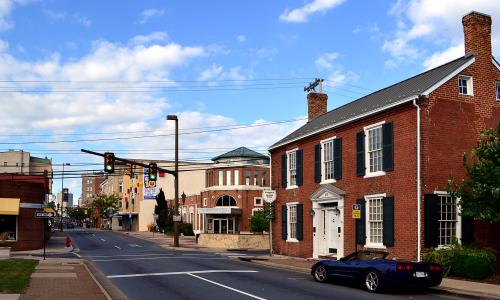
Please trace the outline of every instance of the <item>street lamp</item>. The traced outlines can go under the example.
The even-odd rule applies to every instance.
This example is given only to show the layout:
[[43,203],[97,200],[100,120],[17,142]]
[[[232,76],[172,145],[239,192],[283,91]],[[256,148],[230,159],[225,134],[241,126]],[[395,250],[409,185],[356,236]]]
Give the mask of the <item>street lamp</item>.
[[61,186],[61,207],[60,224],[60,229],[62,233],[63,231],[63,211],[64,193],[64,167],[66,166],[70,166],[70,163],[63,163],[62,166],[62,172],[61,181],[62,179]]
[[175,120],[175,163],[174,180],[175,180],[174,184],[175,188],[174,187],[175,197],[175,205],[174,226],[174,247],[179,247],[179,215],[178,217],[179,209],[179,182],[178,159],[178,117],[175,115],[167,115],[167,120]]

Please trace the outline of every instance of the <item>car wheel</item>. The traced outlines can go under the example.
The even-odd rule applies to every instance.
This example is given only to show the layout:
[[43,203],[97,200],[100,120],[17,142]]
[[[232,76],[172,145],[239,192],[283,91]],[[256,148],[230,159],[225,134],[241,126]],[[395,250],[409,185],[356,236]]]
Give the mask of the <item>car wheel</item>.
[[371,292],[376,292],[380,289],[381,283],[380,273],[375,270],[370,270],[366,273],[365,278],[365,285],[368,291]]
[[314,275],[314,279],[319,282],[323,282],[322,283],[327,281],[327,272],[325,266],[321,264],[315,266],[313,273]]

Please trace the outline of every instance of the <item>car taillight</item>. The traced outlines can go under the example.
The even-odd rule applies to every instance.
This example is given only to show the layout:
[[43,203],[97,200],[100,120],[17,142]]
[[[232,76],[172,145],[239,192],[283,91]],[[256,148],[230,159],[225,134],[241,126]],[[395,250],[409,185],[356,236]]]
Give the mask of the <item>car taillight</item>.
[[441,267],[437,265],[431,265],[430,268],[431,271],[440,271],[441,269]]
[[397,270],[400,271],[404,270],[404,265],[400,264],[397,264]]
[[408,265],[405,266],[406,271],[411,271],[412,270],[412,266],[408,264]]
[[399,271],[404,271],[402,270],[410,271],[412,270],[412,266],[409,264],[399,264],[399,262],[396,266],[396,269]]

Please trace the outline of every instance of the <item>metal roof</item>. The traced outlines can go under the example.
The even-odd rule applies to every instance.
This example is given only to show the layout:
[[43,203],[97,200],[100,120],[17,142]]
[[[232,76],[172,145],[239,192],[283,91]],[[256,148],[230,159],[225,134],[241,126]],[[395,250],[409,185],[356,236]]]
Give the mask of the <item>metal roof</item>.
[[240,147],[238,148],[213,158],[212,161],[215,161],[226,158],[250,158],[265,159],[269,159],[269,157],[260,153],[254,151],[245,147]]
[[272,145],[269,150],[285,145],[289,143],[303,138],[341,125],[386,109],[408,102],[421,95],[426,95],[445,82],[443,80],[447,78],[455,72],[461,70],[472,63],[475,59],[473,55],[466,55],[450,62],[412,77],[390,86],[360,98],[328,112],[313,119],[298,129],[279,141]]

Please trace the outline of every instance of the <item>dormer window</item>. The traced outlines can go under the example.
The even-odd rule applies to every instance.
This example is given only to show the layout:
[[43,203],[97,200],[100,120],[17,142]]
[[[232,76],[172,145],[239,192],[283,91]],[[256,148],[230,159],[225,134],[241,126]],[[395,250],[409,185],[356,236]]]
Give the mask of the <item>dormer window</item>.
[[473,88],[472,81],[472,77],[466,76],[459,76],[458,80],[459,86],[459,94],[464,95],[473,95]]

